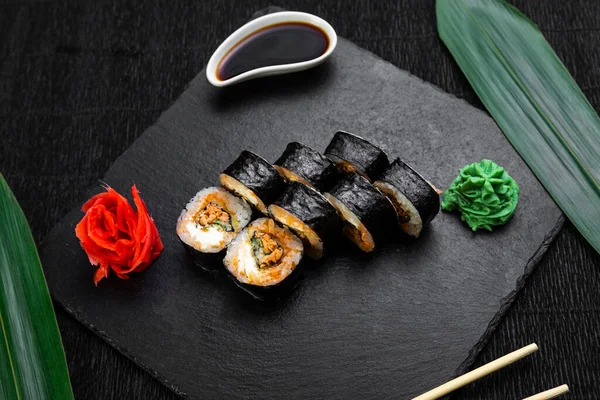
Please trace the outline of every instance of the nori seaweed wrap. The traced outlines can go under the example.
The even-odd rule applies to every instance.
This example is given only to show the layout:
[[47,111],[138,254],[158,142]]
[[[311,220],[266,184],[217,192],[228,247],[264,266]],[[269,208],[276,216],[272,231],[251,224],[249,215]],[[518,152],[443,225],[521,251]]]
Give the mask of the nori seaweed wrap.
[[302,258],[304,250],[302,241],[290,231],[278,225],[272,218],[260,218],[250,223],[229,245],[223,263],[228,271],[230,276],[238,286],[256,298],[263,300],[273,300],[286,294],[296,286],[303,274]]
[[388,157],[384,151],[362,138],[353,134],[342,131],[338,131],[330,142],[325,151],[325,155],[333,160],[337,164],[339,169],[344,172],[357,172],[373,181],[389,164]]
[[275,168],[263,158],[249,151],[245,150],[240,155],[224,172],[219,175],[219,179],[222,186],[226,189],[243,198],[247,201],[263,214],[267,215],[267,205],[277,198],[285,188],[285,180]]
[[281,156],[274,164],[275,168],[290,181],[297,181],[313,187],[320,191],[327,191],[336,182],[340,175],[340,173],[335,163],[315,150],[307,146],[297,142],[293,142],[288,144],[284,152]]
[[393,228],[397,226],[397,217],[391,201],[365,178],[356,172],[351,172],[341,180],[325,195],[336,208],[344,221],[343,233],[363,251],[370,252],[375,249],[375,239],[381,240],[386,233],[391,232]]
[[222,262],[224,254],[224,252],[214,253],[204,253],[199,251],[181,240],[181,244],[182,243],[190,259],[194,265],[210,275],[214,277],[221,271],[223,270]]
[[303,240],[306,254],[313,259],[320,259],[323,255],[323,243],[326,237],[339,226],[339,219],[336,210],[325,197],[316,190],[299,182],[291,182],[282,194],[268,209],[273,219],[291,230]]
[[279,283],[268,286],[262,286],[243,283],[230,272],[228,270],[228,276],[235,284],[238,287],[256,299],[265,302],[272,302],[288,295],[300,284],[304,276],[305,269],[304,262],[300,262],[300,263],[292,272],[292,273]]
[[415,237],[419,236],[423,228],[438,214],[440,207],[440,202],[439,195],[432,185],[411,167],[398,158],[388,167],[378,179],[375,184],[392,202],[398,214],[401,228],[408,234]]

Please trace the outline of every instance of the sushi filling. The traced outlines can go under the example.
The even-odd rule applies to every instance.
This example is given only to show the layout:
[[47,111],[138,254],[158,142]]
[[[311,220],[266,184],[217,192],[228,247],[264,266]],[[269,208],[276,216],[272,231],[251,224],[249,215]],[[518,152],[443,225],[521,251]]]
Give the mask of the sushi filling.
[[343,227],[343,234],[360,248],[363,252],[372,252],[375,247],[375,242],[372,235],[366,227],[354,213],[344,204],[332,195],[328,193],[325,195],[331,203],[337,210],[344,222]]
[[206,253],[216,253],[220,251],[231,242],[238,232],[250,222],[251,210],[248,204],[243,200],[238,198],[221,188],[212,187],[201,190],[186,206],[178,219],[176,228],[178,236],[185,244],[198,251]]
[[284,254],[284,249],[274,238],[271,234],[260,231],[256,231],[251,239],[252,248],[254,257],[260,269],[261,268],[266,268],[274,266],[280,261]]
[[300,219],[288,211],[276,205],[271,205],[269,208],[269,212],[274,219],[281,224],[287,227],[302,239],[306,247],[306,252],[312,259],[320,259],[323,255],[323,241],[316,232]]
[[385,194],[391,201],[399,217],[401,229],[406,233],[414,237],[418,237],[420,235],[423,226],[422,219],[418,211],[405,195],[392,185],[382,181],[376,181],[375,186]]
[[299,182],[307,186],[314,188],[314,186],[304,178],[288,169],[280,166],[274,165],[274,166],[283,177],[288,181],[292,182],[294,181]]
[[226,174],[223,173],[219,175],[219,179],[222,186],[226,189],[240,197],[244,198],[249,203],[254,206],[257,210],[266,215],[267,213],[267,208],[263,201],[250,189],[240,182],[234,178]]
[[220,204],[213,202],[209,202],[205,208],[198,212],[196,219],[197,223],[204,227],[212,225],[227,232],[234,232],[233,223],[231,216]]
[[285,228],[280,227],[271,218],[261,218],[254,221],[235,238],[229,246],[223,262],[228,270],[240,283],[263,287],[276,285],[280,283],[290,275],[300,263],[303,253],[303,246],[301,240]]

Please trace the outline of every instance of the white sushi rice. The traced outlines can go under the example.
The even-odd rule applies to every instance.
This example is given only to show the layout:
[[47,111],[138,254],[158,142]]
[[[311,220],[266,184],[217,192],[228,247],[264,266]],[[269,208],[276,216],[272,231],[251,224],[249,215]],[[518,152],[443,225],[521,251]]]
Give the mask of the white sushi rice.
[[[261,218],[254,221],[235,238],[228,247],[223,263],[232,275],[241,283],[259,286],[271,286],[280,283],[292,273],[303,257],[303,245],[301,240],[288,230],[279,226],[272,220],[268,218]],[[260,268],[253,254],[251,239],[256,231],[270,233],[284,250],[283,256],[277,264],[270,267]]]
[[316,260],[322,258],[324,249],[323,241],[318,234],[299,218],[288,211],[276,205],[271,205],[269,208],[269,212],[273,219],[284,226],[288,228],[298,235],[302,240],[305,246],[306,252],[308,256]]
[[414,237],[419,237],[423,227],[422,219],[418,211],[410,201],[405,196],[405,195],[393,186],[383,181],[375,181],[375,186],[385,194],[392,202],[395,208],[399,208],[407,214],[409,218],[409,222],[400,223],[401,230]]
[[[344,204],[334,196],[328,193],[324,194],[332,205],[336,208],[342,219],[350,225],[344,228],[344,235],[353,242],[363,251],[368,252],[372,252],[375,247],[375,242],[370,232],[358,217]],[[357,232],[350,232],[346,229],[352,229]]]
[[[196,250],[206,253],[216,253],[224,249],[246,225],[250,222],[252,212],[250,207],[245,201],[218,187],[209,187],[198,192],[188,203],[178,219],[176,229],[178,235],[182,241]],[[227,232],[220,228],[214,225],[203,226],[198,223],[197,218],[197,214],[205,208],[211,202],[215,202],[230,215],[233,231]]]
[[251,190],[243,184],[236,179],[226,174],[222,173],[219,177],[220,182],[223,187],[231,192],[244,199],[252,205],[259,211],[265,215],[268,215],[267,208],[263,201]]

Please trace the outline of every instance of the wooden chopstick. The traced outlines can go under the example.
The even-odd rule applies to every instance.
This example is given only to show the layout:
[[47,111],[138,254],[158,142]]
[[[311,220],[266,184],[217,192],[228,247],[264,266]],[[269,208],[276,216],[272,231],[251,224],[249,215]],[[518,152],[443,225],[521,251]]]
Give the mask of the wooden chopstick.
[[559,396],[569,391],[569,389],[568,385],[564,384],[563,385],[534,395],[526,398],[522,400],[546,400],[554,398]]
[[465,374],[454,379],[421,395],[414,398],[411,400],[435,400],[462,387],[513,363],[529,355],[538,350],[538,346],[534,343],[529,345],[508,354]]

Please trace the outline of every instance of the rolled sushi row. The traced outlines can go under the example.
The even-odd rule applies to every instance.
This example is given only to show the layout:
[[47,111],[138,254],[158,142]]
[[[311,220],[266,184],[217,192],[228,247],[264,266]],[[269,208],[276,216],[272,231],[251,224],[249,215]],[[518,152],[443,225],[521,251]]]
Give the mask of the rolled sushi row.
[[[419,237],[423,228],[439,213],[440,203],[438,191],[415,170],[398,158],[391,163],[385,152],[365,139],[347,132],[340,131],[336,133],[325,151],[325,155],[336,163],[340,171],[347,174],[326,196],[335,205],[344,221],[344,233],[364,251],[372,251],[375,243],[370,243],[373,233],[386,233],[388,228],[385,222],[389,216],[389,204],[382,200],[381,193],[389,199],[396,214],[399,227],[410,236]],[[370,186],[371,181],[378,192]],[[356,222],[361,220],[362,224]]]
[[222,187],[210,187],[201,190],[190,200],[179,216],[176,228],[178,236],[199,267],[212,272],[222,269],[217,261],[221,260],[229,274],[239,286],[254,296],[260,298],[279,296],[283,290],[288,290],[302,273],[301,263],[304,252],[304,247],[301,240],[289,230],[279,225],[272,218],[259,218],[252,221],[254,210],[260,213],[268,214],[267,206],[278,197],[286,189],[286,181],[274,167],[261,157],[245,150],[236,160],[218,176]]
[[[339,229],[364,252],[375,250],[375,243],[399,227],[412,236],[418,237],[423,227],[434,218],[439,209],[439,196],[429,183],[407,165],[398,159],[390,164],[385,152],[362,138],[346,132],[337,132],[323,155],[308,146],[295,142],[289,144],[280,158],[272,165],[261,157],[249,151],[243,151],[238,158],[219,175],[220,187],[206,188],[197,193],[182,212],[177,223],[177,234],[200,266],[215,265],[202,260],[226,252],[222,262],[238,285],[258,297],[266,293],[278,293],[294,284],[302,270],[301,263],[304,252],[314,260],[323,257],[325,240]],[[253,209],[264,216],[252,222]]]

